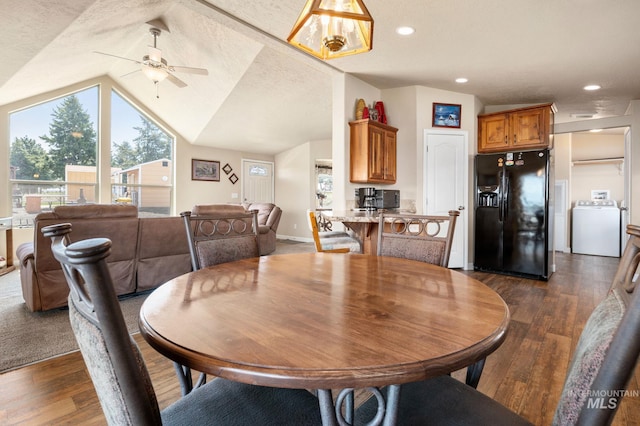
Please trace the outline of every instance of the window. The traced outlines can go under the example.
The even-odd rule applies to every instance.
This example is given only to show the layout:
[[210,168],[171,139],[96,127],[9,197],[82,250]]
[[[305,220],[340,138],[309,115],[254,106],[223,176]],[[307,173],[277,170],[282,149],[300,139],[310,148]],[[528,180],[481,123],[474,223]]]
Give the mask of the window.
[[331,160],[318,160],[315,165],[316,189],[316,209],[332,209],[332,195],[333,188],[332,165]]
[[12,185],[12,210],[16,226],[30,225],[33,216],[41,211],[63,204],[96,202],[97,179],[96,168],[97,160],[98,86],[91,88],[21,110],[9,114],[10,132],[10,177]]
[[[174,137],[116,92],[98,85],[13,112],[9,114],[10,152],[9,164],[14,225],[18,227],[32,226],[33,217],[40,212],[51,210],[57,205],[93,203],[128,203],[136,205],[141,215],[169,215],[171,211],[173,173],[172,164]],[[98,131],[98,122],[111,127],[112,143],[101,143]],[[99,97],[111,95],[112,111],[100,111]],[[98,171],[111,169],[111,182],[101,182]],[[104,199],[111,192],[111,199]]]
[[174,141],[173,137],[163,130],[117,92],[112,90],[111,131],[112,135],[111,150],[111,184],[112,202],[136,205],[141,215],[154,214],[169,215],[171,204],[171,163]]
[[251,165],[249,171],[249,175],[252,176],[258,176],[265,177],[269,175],[269,171],[267,167],[266,166],[258,165]]

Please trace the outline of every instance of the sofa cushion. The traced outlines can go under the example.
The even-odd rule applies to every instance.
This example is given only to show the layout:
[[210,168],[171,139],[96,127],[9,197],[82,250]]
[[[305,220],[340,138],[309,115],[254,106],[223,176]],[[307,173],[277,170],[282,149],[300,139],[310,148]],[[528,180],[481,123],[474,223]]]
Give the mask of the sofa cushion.
[[139,222],[138,241],[137,291],[143,291],[154,288],[169,280],[192,270],[186,233],[182,217],[158,217],[156,218],[141,218]]

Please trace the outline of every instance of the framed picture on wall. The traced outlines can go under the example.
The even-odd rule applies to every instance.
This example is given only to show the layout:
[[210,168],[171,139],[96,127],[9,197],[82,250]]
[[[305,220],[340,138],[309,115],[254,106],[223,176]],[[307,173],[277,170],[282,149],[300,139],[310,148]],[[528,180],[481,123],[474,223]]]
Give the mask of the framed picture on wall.
[[220,181],[220,162],[218,161],[203,160],[197,159],[192,159],[192,180],[209,181]]
[[610,196],[610,191],[608,190],[591,190],[591,199],[594,200],[608,200]]
[[432,127],[459,128],[461,127],[461,104],[456,104],[434,103],[433,104]]

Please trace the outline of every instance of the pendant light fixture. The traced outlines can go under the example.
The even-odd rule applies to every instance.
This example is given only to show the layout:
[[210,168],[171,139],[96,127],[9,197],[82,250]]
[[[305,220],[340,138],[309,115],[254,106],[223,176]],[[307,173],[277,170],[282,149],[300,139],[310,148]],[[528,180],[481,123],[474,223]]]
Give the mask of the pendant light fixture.
[[366,52],[372,49],[373,33],[373,20],[362,0],[307,0],[307,1],[287,40],[291,44],[308,53],[323,60]]

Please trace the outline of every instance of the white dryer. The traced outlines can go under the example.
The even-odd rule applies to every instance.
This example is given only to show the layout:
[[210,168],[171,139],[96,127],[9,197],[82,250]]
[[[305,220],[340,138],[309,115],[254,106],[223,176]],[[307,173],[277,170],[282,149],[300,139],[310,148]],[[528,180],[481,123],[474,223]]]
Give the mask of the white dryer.
[[572,253],[616,257],[620,257],[620,226],[621,216],[615,200],[581,200],[576,202],[572,210]]

